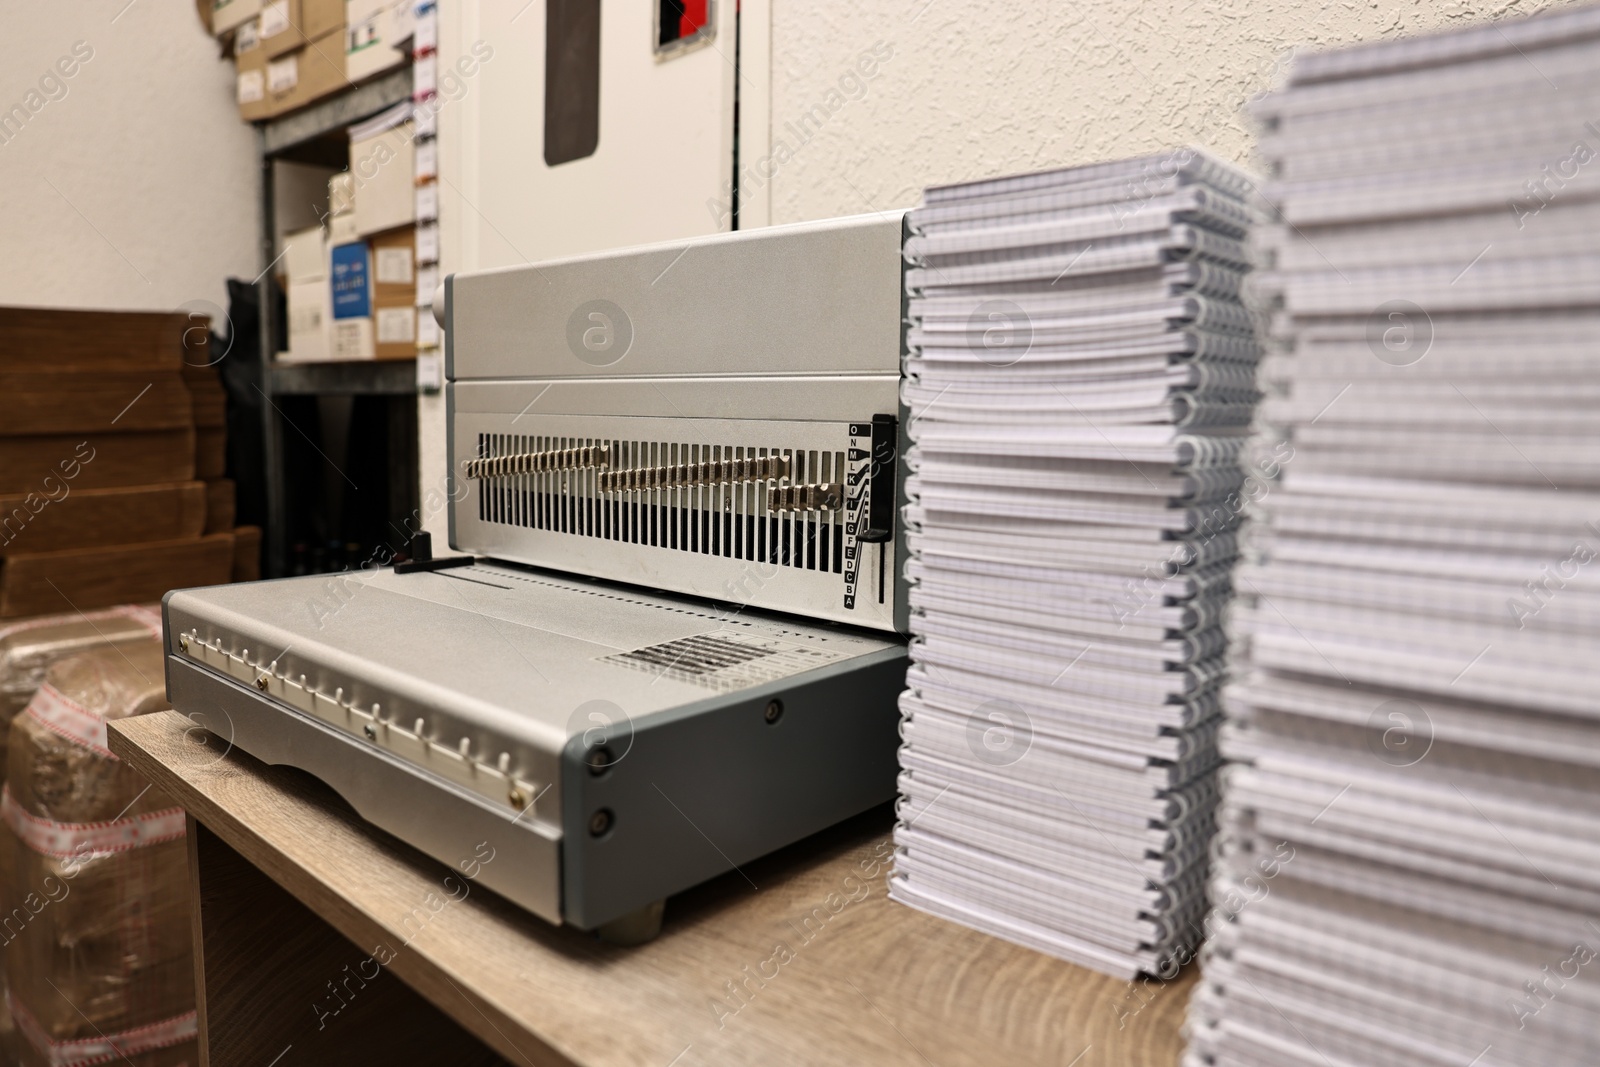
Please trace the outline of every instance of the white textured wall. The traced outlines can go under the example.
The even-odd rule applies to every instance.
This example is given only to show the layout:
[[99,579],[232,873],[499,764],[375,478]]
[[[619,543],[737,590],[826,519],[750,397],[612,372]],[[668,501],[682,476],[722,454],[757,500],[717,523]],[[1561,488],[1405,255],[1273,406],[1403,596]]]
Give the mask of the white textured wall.
[[[742,194],[777,224],[915,205],[926,185],[1120,157],[1185,143],[1197,144],[1248,166],[1253,135],[1242,105],[1274,82],[1296,46],[1316,48],[1417,33],[1561,6],[1540,0],[1188,0],[1107,0],[1101,4],[1052,0],[744,0],[747,25],[771,19],[771,144],[742,144],[742,162],[771,177],[765,189]],[[420,401],[423,491],[442,480],[446,466],[442,397]],[[442,189],[459,182],[461,140],[449,112],[440,116]],[[446,270],[459,253],[460,226],[471,210],[447,190],[441,208]],[[452,56],[464,50],[457,0],[441,0],[441,55]],[[643,175],[635,190],[642,199],[654,195]],[[442,540],[444,521],[440,515],[430,523]]]
[[[1241,105],[1270,86],[1295,46],[1321,47],[1407,35],[1561,6],[1517,0],[1187,0],[1069,0],[863,0],[812,2],[773,0],[772,128],[775,136],[838,89],[838,107],[772,177],[772,222],[781,223],[914,205],[926,185],[1120,157],[1191,142],[1249,166],[1253,134]],[[894,51],[859,92],[849,77],[860,54],[880,41]]]
[[[44,102],[14,136],[0,144],[0,189],[6,195],[0,230],[0,304],[15,304],[168,310],[198,299],[226,308],[226,276],[254,277],[260,268],[256,235],[259,215],[253,132],[236,115],[232,66],[201,28],[191,0],[74,0],[53,4],[6,0],[0,6],[0,108]],[[40,85],[78,41],[94,53],[71,77]]]

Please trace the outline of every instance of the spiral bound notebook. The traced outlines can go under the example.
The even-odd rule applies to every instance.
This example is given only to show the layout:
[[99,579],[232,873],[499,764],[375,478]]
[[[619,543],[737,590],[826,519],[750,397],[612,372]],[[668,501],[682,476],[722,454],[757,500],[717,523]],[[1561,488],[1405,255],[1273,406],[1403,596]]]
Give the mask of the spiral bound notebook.
[[892,897],[909,905],[1116,976],[1173,972],[1197,940],[1215,798],[1217,692],[1225,677],[1220,619],[1228,597],[1243,474],[1238,461],[1254,406],[1257,344],[1239,297],[1252,214],[1246,176],[1192,148],[1130,160],[929,190],[908,223],[909,353],[902,396],[911,415],[907,515],[913,663],[902,703],[901,802]]
[[1230,634],[1239,655],[1224,695],[1226,772],[1205,979],[1191,1004],[1187,1066],[1388,1064],[1566,1067],[1600,1062],[1600,565],[1600,354],[1600,261],[1592,251],[1600,209],[1600,6],[1299,59],[1285,89],[1257,103],[1276,223],[1262,228],[1272,352],[1261,364],[1263,433],[1245,453],[1278,456],[1278,475],[1246,530]]

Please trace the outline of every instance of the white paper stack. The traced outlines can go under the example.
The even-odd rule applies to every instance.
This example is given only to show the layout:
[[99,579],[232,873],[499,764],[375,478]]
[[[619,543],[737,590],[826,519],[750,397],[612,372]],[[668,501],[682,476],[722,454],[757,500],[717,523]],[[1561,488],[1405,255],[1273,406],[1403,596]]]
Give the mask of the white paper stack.
[[914,641],[903,710],[901,800],[894,899],[1110,974],[1172,971],[1200,931],[1208,844],[1214,823],[1218,688],[1225,674],[1220,612],[1229,594],[1241,481],[1238,457],[1252,413],[1257,346],[1239,297],[1250,213],[1244,176],[1193,149],[1151,157],[929,190],[908,223],[909,336],[904,400],[910,415],[906,521]]
[[1212,893],[1218,908],[1190,1021],[1190,1066],[1282,1067],[1572,1065],[1600,1062],[1600,398],[1600,8],[1302,58],[1284,90],[1258,104],[1278,223],[1265,229],[1263,291],[1276,301],[1258,448],[1282,470],[1245,537],[1232,630],[1235,681],[1225,690],[1225,800]]

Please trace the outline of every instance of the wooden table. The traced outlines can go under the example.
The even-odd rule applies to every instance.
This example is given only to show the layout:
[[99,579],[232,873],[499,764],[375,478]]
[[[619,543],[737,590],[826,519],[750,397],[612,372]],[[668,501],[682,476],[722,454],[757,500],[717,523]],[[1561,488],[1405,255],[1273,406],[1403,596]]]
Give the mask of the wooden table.
[[616,948],[529,916],[361,820],[321,783],[289,769],[269,767],[203,733],[174,711],[110,723],[110,748],[188,810],[203,1064],[284,1067],[315,1064],[560,1064],[692,1067],[696,1065],[873,1064],[939,1067],[1039,1064],[1110,1067],[1177,1064],[1193,967],[1173,983],[1129,983],[1096,974],[891,903],[884,892],[884,864],[868,879],[874,856],[887,855],[891,813],[877,810],[669,900],[663,934],[639,948]]

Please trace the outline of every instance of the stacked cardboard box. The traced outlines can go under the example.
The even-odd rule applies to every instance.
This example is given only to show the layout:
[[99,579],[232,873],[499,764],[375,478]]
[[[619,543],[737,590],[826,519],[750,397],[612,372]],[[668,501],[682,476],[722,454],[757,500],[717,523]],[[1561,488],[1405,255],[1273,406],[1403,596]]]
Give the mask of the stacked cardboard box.
[[287,349],[279,353],[279,358],[292,362],[319,362],[331,359],[331,310],[328,265],[327,232],[319,225],[285,235],[285,246],[280,262],[284,268],[288,324]]
[[329,182],[330,211],[327,229],[317,226],[286,235],[282,257],[288,298],[289,337],[279,358],[292,363],[416,358],[418,342],[416,301],[418,278],[412,153],[411,104],[406,102],[351,130],[352,169],[334,175]]
[[[235,535],[226,528],[207,534],[207,479],[222,480],[225,463],[224,399],[214,369],[186,362],[186,352],[195,351],[193,322],[185,313],[111,312],[0,308],[0,618],[99,608],[130,601],[155,601],[169,588],[227,582],[234,572]],[[220,502],[228,490],[220,485],[209,491]]]
[[347,74],[352,81],[358,81],[400,66],[407,60],[407,54],[400,46],[413,36],[413,0],[348,0],[345,62]]
[[346,72],[345,0],[273,0],[264,4],[257,0],[216,0],[212,13],[212,29],[217,36],[232,35],[237,78],[237,100],[242,118],[252,121],[268,119],[303,107],[347,86],[351,81]]

